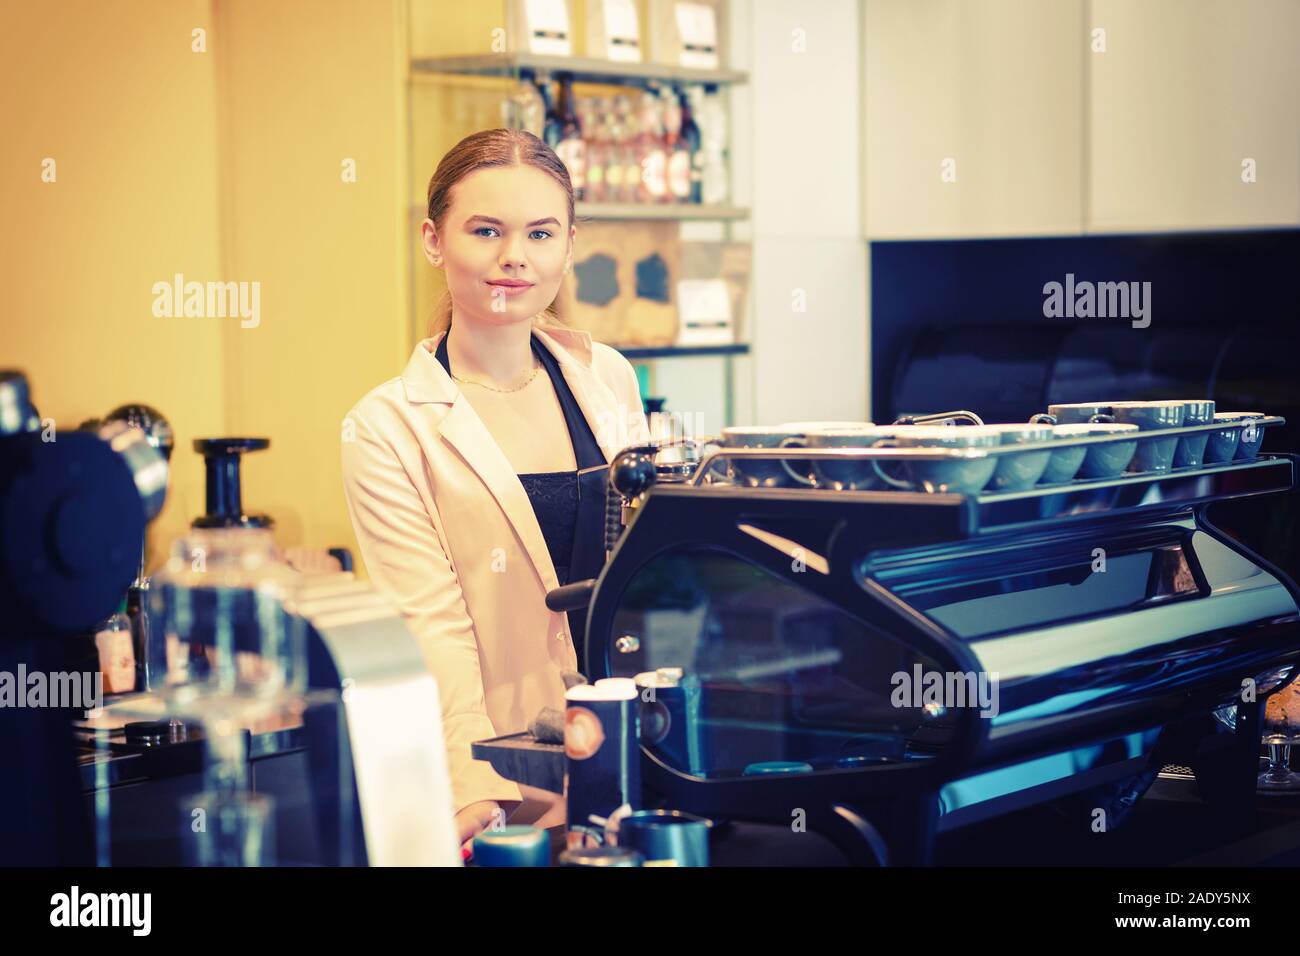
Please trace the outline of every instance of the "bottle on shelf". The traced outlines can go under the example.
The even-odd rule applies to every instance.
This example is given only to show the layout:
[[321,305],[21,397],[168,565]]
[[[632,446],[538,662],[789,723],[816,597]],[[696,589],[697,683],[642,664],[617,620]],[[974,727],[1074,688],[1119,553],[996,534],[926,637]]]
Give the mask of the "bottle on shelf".
[[613,146],[607,118],[608,114],[604,99],[591,98],[580,101],[579,116],[587,137],[586,174],[587,202],[609,202],[609,171],[613,154]]
[[586,143],[583,137],[583,128],[576,112],[571,77],[563,75],[560,79],[560,92],[556,109],[560,125],[559,141],[553,148],[568,169],[576,201],[586,201],[585,175],[586,171]]
[[701,130],[694,118],[703,91],[701,86],[690,86],[682,89],[679,98],[682,119],[681,126],[681,138],[685,143],[690,156],[689,183],[689,202],[693,204],[702,203],[702,172],[704,155]]
[[703,99],[696,121],[700,125],[704,155],[701,173],[701,189],[702,201],[706,204],[724,204],[728,201],[729,181],[726,158],[727,142],[727,118],[717,86],[710,84],[705,87]]
[[618,96],[616,100],[616,115],[622,132],[621,151],[624,162],[624,169],[620,194],[617,200],[627,203],[640,202],[643,191],[641,158],[640,151],[640,133],[637,115],[628,96]]
[[104,692],[114,694],[137,690],[137,667],[130,620],[127,614],[127,603],[124,598],[119,606],[118,611],[96,628],[95,640]]
[[683,115],[678,97],[673,91],[665,87],[660,91],[661,111],[664,119],[667,172],[667,201],[675,203],[686,203],[690,201],[690,173],[691,161],[689,147],[682,136]]
[[637,201],[652,204],[664,203],[670,199],[667,180],[667,156],[665,146],[665,136],[659,98],[647,90],[642,94],[640,102],[637,149],[641,170],[641,187]]
[[625,202],[624,181],[627,162],[625,158],[627,133],[614,98],[602,101],[603,113],[601,124],[605,152],[603,176],[604,184],[604,202]]
[[532,71],[522,71],[518,82],[502,105],[503,121],[506,128],[524,130],[531,133],[539,138],[543,138],[546,115],[546,105],[536,83]]
[[549,75],[544,72],[538,72],[535,84],[543,106],[543,132],[541,137],[545,143],[553,149],[558,146],[562,132],[562,125],[559,115],[550,95],[549,86]]

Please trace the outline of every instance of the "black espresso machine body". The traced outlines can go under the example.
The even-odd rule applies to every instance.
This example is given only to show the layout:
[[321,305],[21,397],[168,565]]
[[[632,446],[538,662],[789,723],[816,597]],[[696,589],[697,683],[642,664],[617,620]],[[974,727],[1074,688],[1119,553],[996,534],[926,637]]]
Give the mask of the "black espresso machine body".
[[936,833],[1047,800],[1078,810],[1080,826],[1118,826],[1165,762],[1193,766],[1203,797],[1240,816],[1252,808],[1263,701],[1292,678],[1300,651],[1300,590],[1283,572],[1215,528],[1206,511],[1214,502],[1286,492],[1295,487],[1295,460],[1281,454],[1186,472],[1146,474],[1022,492],[975,495],[740,486],[708,479],[653,484],[640,496],[590,598],[586,674],[637,678],[642,685],[643,779],[649,794],[677,810],[805,827],[831,837],[855,863],[926,862]]

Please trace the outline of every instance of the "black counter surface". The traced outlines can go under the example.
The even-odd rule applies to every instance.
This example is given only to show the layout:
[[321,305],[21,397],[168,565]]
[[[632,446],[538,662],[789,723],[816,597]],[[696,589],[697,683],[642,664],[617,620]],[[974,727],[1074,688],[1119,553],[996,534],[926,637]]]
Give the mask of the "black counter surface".
[[[938,835],[935,865],[944,867],[989,866],[1023,867],[1258,866],[1300,866],[1300,797],[1259,797],[1254,828],[1245,834],[1231,832],[1196,795],[1194,783],[1161,779],[1152,786],[1124,827],[1105,834],[1079,831],[1048,806],[1036,807]],[[731,821],[718,827],[710,847],[712,867],[847,867],[844,856],[825,838],[812,832],[796,833],[785,827]],[[564,827],[550,828],[552,866],[566,846]]]

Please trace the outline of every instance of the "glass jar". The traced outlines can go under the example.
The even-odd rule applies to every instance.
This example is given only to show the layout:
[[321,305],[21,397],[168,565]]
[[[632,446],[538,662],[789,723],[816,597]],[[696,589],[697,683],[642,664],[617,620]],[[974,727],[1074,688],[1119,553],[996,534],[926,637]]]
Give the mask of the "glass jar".
[[151,623],[149,672],[164,677],[154,683],[172,707],[182,709],[197,696],[233,695],[255,699],[302,692],[306,685],[305,624],[286,610],[297,590],[300,574],[275,557],[272,532],[265,528],[195,529],[174,544],[166,567],[152,579],[150,589]]

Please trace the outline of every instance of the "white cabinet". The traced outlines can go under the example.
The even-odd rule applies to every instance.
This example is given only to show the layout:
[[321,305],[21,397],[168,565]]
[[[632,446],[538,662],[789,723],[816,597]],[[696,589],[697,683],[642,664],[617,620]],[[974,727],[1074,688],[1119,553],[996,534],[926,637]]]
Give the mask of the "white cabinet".
[[734,3],[750,20],[748,59],[753,99],[748,142],[752,162],[753,248],[753,358],[749,381],[738,379],[738,387],[750,387],[752,418],[740,423],[821,420],[863,420],[869,398],[866,257],[862,242],[860,171],[862,105],[860,99],[860,4],[846,0],[802,0],[798,3]]
[[1300,224],[1300,0],[864,0],[865,232],[869,238],[964,237],[1217,229]]
[[1076,233],[1082,228],[1083,1],[1077,0],[865,0],[865,233],[872,239],[887,238]]
[[[1300,223],[1300,0],[1092,0],[1088,14],[1093,28],[1105,29],[1105,53],[1088,52],[1089,100],[1089,169],[1087,230],[1097,232],[1261,226]],[[1253,160],[1255,182],[1243,182],[1243,162]]]

